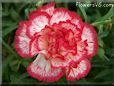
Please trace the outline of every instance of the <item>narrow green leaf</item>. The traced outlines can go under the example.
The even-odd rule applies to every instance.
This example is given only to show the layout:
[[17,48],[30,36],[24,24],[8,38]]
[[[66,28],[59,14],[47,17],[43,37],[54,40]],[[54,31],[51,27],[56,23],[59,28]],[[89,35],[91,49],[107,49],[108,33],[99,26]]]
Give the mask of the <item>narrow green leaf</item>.
[[103,21],[98,21],[91,24],[91,25],[96,26],[102,24],[111,23],[112,22],[111,18],[110,20],[103,20],[105,21],[101,20]]
[[112,22],[114,25],[114,15],[112,18]]
[[11,84],[18,84],[20,81],[17,75],[12,75],[14,74],[10,75]]
[[16,70],[17,69],[18,71],[22,62],[22,60],[19,60],[18,63]]
[[107,61],[111,61],[110,60],[105,54],[104,57]]
[[112,17],[113,15],[113,7],[111,7],[109,11],[108,10],[107,14],[102,17],[101,17],[94,22],[104,21]]
[[93,26],[96,26],[102,24],[109,23],[113,21],[110,19],[113,15],[113,7],[111,7],[109,11],[108,10],[107,14],[102,17],[98,18],[95,22],[92,23]]
[[64,3],[64,7],[67,8],[68,8],[68,3],[66,3],[68,2]]
[[103,48],[104,43],[102,39],[100,38],[99,37],[98,42],[99,46]]
[[13,54],[9,55],[6,59],[5,57],[5,60],[3,60],[3,69],[4,71],[4,67],[5,69],[9,63],[14,59],[14,55]]
[[43,5],[42,4],[44,3],[44,0],[38,0],[40,1],[36,2],[36,6],[38,7]]
[[15,10],[19,13],[26,5],[27,7],[27,3],[21,3],[17,5],[15,4],[17,10]]
[[11,54],[12,53],[16,58],[17,56],[17,55],[15,51],[3,40],[2,42],[4,46],[4,47],[8,49],[8,52],[9,50]]
[[3,73],[2,78],[3,76],[3,80],[8,81],[10,81],[10,68],[8,64],[5,68],[4,66],[2,73],[3,71],[2,75]]
[[98,32],[98,34],[103,32],[103,25],[99,25],[97,26]]
[[104,70],[99,73],[97,73],[99,74],[95,76],[94,79],[103,78],[101,77],[107,76],[107,75],[112,73],[113,71],[113,69],[106,69]]
[[5,17],[3,16],[8,16],[9,14],[9,12],[2,12],[2,16]]
[[18,77],[21,79],[27,78],[29,76],[27,72],[25,73],[24,73],[20,76]]
[[85,22],[87,22],[88,21],[86,12],[84,8],[80,6],[78,6],[83,15]]
[[25,68],[28,66],[29,62],[25,60],[23,60],[22,63]]
[[98,33],[98,38],[102,38],[106,37],[109,33],[110,32],[100,32],[102,33]]
[[29,18],[29,10],[30,12],[29,8],[27,8],[23,11],[25,12],[25,17],[28,18]]
[[17,21],[21,21],[19,20],[21,19],[19,13],[16,12],[18,11],[16,11],[12,8],[8,11],[10,11],[10,16],[11,16],[13,20]]
[[17,71],[18,64],[18,60],[13,60],[13,61],[9,63],[9,65],[11,69],[13,72],[17,72],[18,70]]
[[99,46],[98,52],[98,56],[103,59],[104,59],[104,53],[105,53],[103,48],[100,48]]
[[[3,16],[2,27],[9,27],[15,24],[15,22],[11,20],[7,19],[6,20]],[[3,29],[4,31],[4,28]]]
[[10,27],[3,30],[3,35],[2,36],[4,37],[14,30],[18,27],[17,24],[13,24],[15,25],[11,25]]

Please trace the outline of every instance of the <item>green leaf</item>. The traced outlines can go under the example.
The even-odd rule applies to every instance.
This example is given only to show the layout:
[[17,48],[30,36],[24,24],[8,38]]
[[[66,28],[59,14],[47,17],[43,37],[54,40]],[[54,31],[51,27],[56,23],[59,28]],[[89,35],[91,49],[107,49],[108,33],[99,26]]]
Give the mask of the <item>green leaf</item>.
[[98,33],[98,38],[102,38],[106,37],[109,33],[110,32],[100,32],[102,33]]
[[111,18],[110,20],[98,21],[91,24],[91,25],[95,26],[107,23],[111,23],[112,22]]
[[9,12],[3,12],[2,14],[3,18],[4,16],[8,16],[9,14]]
[[86,12],[84,8],[80,6],[78,6],[80,10],[83,15],[85,22],[87,22],[88,21]]
[[5,29],[3,29],[3,36],[2,34],[3,37],[7,35],[18,27],[16,23],[14,24],[9,27]]
[[[13,54],[9,55],[6,59],[5,57],[5,60],[3,60],[3,71],[4,69],[5,68],[6,68],[10,62],[14,59],[14,55]],[[3,59],[4,59],[4,58],[3,57]]]
[[11,62],[9,64],[12,71],[17,72],[18,71],[17,67],[18,69],[18,60],[14,59],[16,60],[14,60]]
[[104,57],[107,61],[111,61],[110,60],[105,54]]
[[11,84],[17,84],[21,85],[26,84],[38,84],[38,81],[34,79],[30,78],[32,79],[26,78],[22,79],[21,77],[20,79],[20,74],[13,74],[10,76]]
[[18,77],[21,79],[27,78],[29,76],[27,72],[22,74]]
[[20,83],[20,78],[19,80],[18,75],[14,74],[13,74],[11,75],[10,76],[11,84],[16,84]]
[[20,66],[22,62],[22,60],[18,60],[18,64],[16,69],[19,70]]
[[22,63],[25,68],[28,66],[29,62],[30,61],[22,60]]
[[10,16],[11,16],[13,20],[17,21],[17,22],[21,20],[19,13],[16,12],[18,11],[16,11],[12,8],[8,11],[10,12]]
[[99,74],[95,76],[94,79],[103,78],[105,75],[105,77],[109,75],[109,74],[113,72],[113,69],[106,69],[104,70],[99,73],[97,73]]
[[38,0],[40,1],[36,2],[36,6],[38,7],[43,5],[42,4],[44,3],[44,0]]
[[4,81],[10,81],[10,75],[11,71],[10,73],[10,68],[8,64],[7,66],[3,67],[3,72],[2,70],[3,74],[2,72],[3,76],[2,74],[3,80]]
[[103,25],[99,25],[97,26],[98,32],[98,33],[102,33],[103,31]]
[[114,15],[112,18],[112,22],[114,25]]
[[113,15],[113,7],[111,7],[109,11],[108,10],[107,14],[102,17],[98,18],[95,22],[92,23],[93,26],[96,26],[102,24],[109,23],[113,21],[111,19]]
[[7,19],[9,18],[4,18],[3,16],[2,26],[4,31],[4,27],[9,27],[15,24],[15,22],[11,20]]
[[29,8],[27,8],[23,11],[25,12],[25,17],[28,18],[29,18],[29,10],[30,12]]
[[102,17],[101,17],[94,22],[104,21],[112,17],[113,15],[113,7],[111,7],[109,11],[108,10],[107,14]]
[[104,43],[102,39],[100,38],[99,37],[98,42],[99,46],[103,48]]
[[10,55],[12,53],[17,59],[18,56],[14,50],[3,40],[2,42],[5,48],[9,50],[8,51],[10,52]]
[[68,3],[67,2],[63,4],[64,9],[65,8],[68,8]]
[[103,59],[104,59],[104,53],[105,53],[103,48],[100,48],[99,46],[98,52],[98,56]]
[[27,3],[17,3],[19,4],[14,4],[16,8],[15,8],[18,13],[19,13],[23,10],[26,5],[27,7]]

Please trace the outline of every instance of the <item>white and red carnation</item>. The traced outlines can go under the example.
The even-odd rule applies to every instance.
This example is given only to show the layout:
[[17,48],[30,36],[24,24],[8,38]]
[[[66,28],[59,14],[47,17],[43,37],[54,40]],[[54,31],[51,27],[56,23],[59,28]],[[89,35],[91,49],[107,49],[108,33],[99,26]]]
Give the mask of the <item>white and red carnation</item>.
[[90,61],[90,57],[91,58],[96,54],[98,46],[97,35],[95,29],[91,25],[84,22],[82,20],[78,14],[67,9],[63,8],[54,8],[55,3],[51,3],[49,4],[44,6],[40,8],[35,11],[31,12],[29,16],[29,20],[21,22],[19,25],[19,27],[16,32],[15,39],[15,48],[19,55],[23,57],[24,58],[31,58],[36,56],[36,59],[28,66],[27,70],[30,76],[31,76],[39,80],[49,82],[53,82],[58,80],[64,75],[66,75],[66,79],[69,80],[77,80],[81,78],[86,76],[89,72],[91,67]]

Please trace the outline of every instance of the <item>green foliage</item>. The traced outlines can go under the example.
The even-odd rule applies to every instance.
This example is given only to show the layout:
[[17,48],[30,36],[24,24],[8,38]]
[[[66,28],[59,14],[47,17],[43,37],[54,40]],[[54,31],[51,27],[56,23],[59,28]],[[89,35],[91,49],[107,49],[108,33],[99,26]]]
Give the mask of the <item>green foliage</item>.
[[[95,27],[98,34],[98,39],[99,49],[97,55],[91,60],[92,64],[92,68],[90,72],[86,77],[74,82],[67,82],[65,78],[65,77],[62,78],[57,82],[51,84],[100,84],[114,84],[112,74],[113,76],[113,71],[112,67],[113,67],[114,56],[113,52],[114,52],[113,46],[114,46],[112,43],[114,43],[113,39],[114,33],[112,26],[113,8],[111,7],[97,7],[91,8],[93,7],[84,8],[79,6],[77,7],[76,8],[75,3],[56,3],[57,6],[65,7],[66,8],[71,9],[71,5],[73,6],[72,10],[78,12],[83,19],[85,21],[91,24]],[[50,84],[48,83],[44,83],[30,77],[26,71],[26,68],[30,62],[32,62],[33,59],[24,59],[20,57],[17,53],[14,48],[14,39],[15,31],[18,27],[19,22],[28,18],[28,14],[33,10],[37,8],[37,6],[41,6],[43,4],[42,0],[38,1],[40,2],[34,3],[2,3],[3,8],[2,13],[2,33],[3,31],[2,38],[3,38],[2,42],[3,48],[2,46],[3,54],[2,52],[3,62],[3,84],[39,84],[37,85]],[[84,3],[90,3],[90,0],[86,0],[88,1]]]

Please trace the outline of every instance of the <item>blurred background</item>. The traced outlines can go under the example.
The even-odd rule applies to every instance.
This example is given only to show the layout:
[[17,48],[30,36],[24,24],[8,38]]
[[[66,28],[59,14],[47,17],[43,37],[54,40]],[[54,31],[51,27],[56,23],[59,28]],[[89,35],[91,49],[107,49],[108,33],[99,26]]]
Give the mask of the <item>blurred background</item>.
[[[83,21],[87,22],[93,25],[97,31],[98,37],[99,48],[97,54],[91,59],[92,67],[90,72],[86,77],[81,79],[77,81],[72,82],[66,81],[66,78],[64,77],[62,78],[58,81],[54,83],[47,83],[31,78],[28,74],[26,70],[26,66],[27,67],[29,63],[33,61],[33,59],[24,59],[20,57],[17,53],[14,48],[14,40],[15,32],[18,27],[19,22],[23,21],[28,19],[28,14],[32,11],[39,7],[48,3],[50,2],[44,2],[44,0],[37,0],[37,2],[28,3],[24,2],[16,3],[2,3],[2,83],[3,85],[22,84],[27,84],[31,85],[33,84],[40,85],[59,84],[67,85],[68,84],[84,84],[82,85],[89,84],[109,84],[114,85],[114,40],[114,15],[114,4],[112,3],[109,4],[113,4],[113,8],[112,6],[106,7],[100,6],[102,7],[82,7],[78,5],[76,5],[77,0],[72,2],[68,2],[62,1],[64,2],[59,2],[55,1],[56,5],[56,7],[63,7],[76,12],[82,17]],[[93,2],[89,0],[87,0],[82,3],[88,4],[93,3],[99,3],[97,2]],[[102,2],[101,5],[106,4],[106,3]]]

